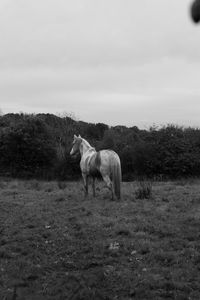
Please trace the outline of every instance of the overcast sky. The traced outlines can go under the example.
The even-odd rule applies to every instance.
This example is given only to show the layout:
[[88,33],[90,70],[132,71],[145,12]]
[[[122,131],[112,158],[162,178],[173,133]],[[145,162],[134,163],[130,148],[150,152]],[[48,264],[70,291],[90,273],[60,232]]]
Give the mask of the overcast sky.
[[183,125],[200,126],[200,25],[194,25],[191,21],[189,15],[189,7],[192,0],[50,0],[0,0],[0,108],[3,113],[14,112],[25,112],[30,113],[47,112],[56,114],[69,113],[73,112],[78,119],[90,122],[102,122],[112,125],[120,125],[147,127],[153,124],[159,125],[169,123]]

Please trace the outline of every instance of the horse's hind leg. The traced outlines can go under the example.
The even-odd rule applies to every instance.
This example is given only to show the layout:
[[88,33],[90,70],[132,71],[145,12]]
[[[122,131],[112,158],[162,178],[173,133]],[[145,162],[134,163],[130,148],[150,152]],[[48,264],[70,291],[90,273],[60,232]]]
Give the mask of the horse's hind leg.
[[95,177],[92,177],[92,185],[93,193],[93,197],[95,197],[96,196],[95,191]]
[[88,176],[86,174],[82,173],[83,180],[85,193],[85,198],[87,198],[88,194]]
[[112,183],[109,176],[107,175],[102,175],[103,179],[106,184],[107,188],[108,187],[112,194],[112,201],[114,198],[114,196]]

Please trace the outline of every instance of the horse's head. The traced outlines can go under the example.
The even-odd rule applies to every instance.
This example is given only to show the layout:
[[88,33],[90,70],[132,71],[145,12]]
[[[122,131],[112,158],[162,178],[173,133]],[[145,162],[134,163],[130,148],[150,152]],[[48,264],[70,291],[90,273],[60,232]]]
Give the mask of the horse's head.
[[73,143],[71,144],[73,144],[72,148],[70,152],[70,155],[74,155],[78,153],[80,150],[80,146],[82,142],[82,139],[80,135],[77,137],[75,134],[74,136]]

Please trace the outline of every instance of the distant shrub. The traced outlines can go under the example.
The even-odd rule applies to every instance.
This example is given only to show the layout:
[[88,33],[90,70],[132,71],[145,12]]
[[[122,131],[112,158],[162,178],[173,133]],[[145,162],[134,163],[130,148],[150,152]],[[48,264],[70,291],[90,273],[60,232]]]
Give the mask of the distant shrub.
[[135,192],[136,199],[148,199],[152,198],[152,182],[148,181],[139,181],[138,184],[138,186]]
[[57,184],[60,190],[61,189],[65,189],[67,186],[66,182],[62,181],[58,181]]
[[53,168],[56,157],[56,153],[53,141],[51,136],[45,123],[38,118],[30,116],[23,119],[12,127],[11,126],[2,132],[0,142],[0,165],[2,170],[5,170],[10,173],[11,176],[18,177],[23,177],[27,178],[36,177],[44,177],[45,173]]

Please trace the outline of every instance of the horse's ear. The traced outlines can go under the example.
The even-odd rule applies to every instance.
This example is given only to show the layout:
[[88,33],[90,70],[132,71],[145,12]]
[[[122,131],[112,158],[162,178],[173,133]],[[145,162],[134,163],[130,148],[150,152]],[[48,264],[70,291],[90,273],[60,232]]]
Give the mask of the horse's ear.
[[81,138],[81,137],[80,133],[78,137]]
[[77,137],[74,133],[74,137],[76,140]]

